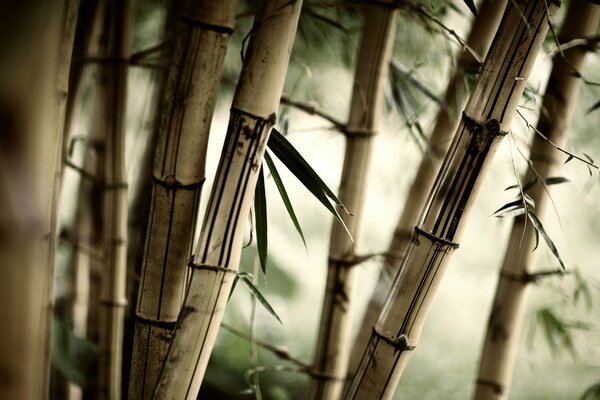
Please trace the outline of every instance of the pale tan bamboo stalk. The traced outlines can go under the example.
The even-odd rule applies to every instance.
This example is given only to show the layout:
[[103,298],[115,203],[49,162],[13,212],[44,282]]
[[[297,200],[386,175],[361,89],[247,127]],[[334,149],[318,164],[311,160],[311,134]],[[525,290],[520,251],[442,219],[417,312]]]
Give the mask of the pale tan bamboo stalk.
[[229,39],[235,25],[236,0],[203,0],[189,3],[180,20],[164,98],[162,119],[153,167],[152,200],[136,309],[135,331],[129,392],[129,397],[137,399],[152,398],[157,381],[183,301],[186,286],[187,264],[190,258],[195,223],[203,184],[205,180],[205,162],[210,126],[218,92],[222,67]]
[[103,267],[100,297],[99,364],[98,393],[100,399],[119,399],[121,395],[121,367],[124,311],[125,307],[127,211],[127,196],[125,140],[125,110],[129,44],[130,4],[129,0],[104,0],[101,4],[104,9],[99,47],[99,57],[107,59],[98,69],[99,90],[98,97],[100,116],[97,121],[99,130],[105,133],[104,140],[103,225]]
[[[427,144],[428,148],[421,160],[414,180],[411,185],[384,260],[384,269],[381,273],[366,310],[352,349],[348,371],[351,376],[356,369],[380,312],[391,284],[391,277],[395,276],[402,263],[402,259],[410,242],[412,232],[418,221],[419,213],[426,200],[442,161],[446,153],[460,120],[460,111],[464,109],[469,94],[464,82],[468,73],[475,73],[480,69],[478,63],[469,52],[463,49],[459,57],[458,62],[446,89],[445,100],[447,107],[442,107],[438,112],[433,130]],[[474,21],[466,42],[468,47],[484,58],[490,46],[508,0],[484,0],[479,7],[478,17]]]
[[3,318],[5,325],[0,334],[0,368],[2,375],[0,386],[0,399],[35,399],[48,397],[51,304],[48,295],[51,286],[52,272],[49,262],[52,246],[52,195],[56,163],[54,150],[58,141],[55,113],[59,49],[63,40],[61,21],[63,1],[41,3],[26,0],[21,2],[4,2],[0,8],[0,25],[3,29],[0,46],[0,120],[2,131],[0,138],[0,262],[2,266],[2,278],[0,282],[0,300],[3,305]]
[[[346,399],[368,399],[391,398],[412,351],[416,345],[432,300],[453,251],[457,246],[469,211],[497,146],[508,129],[540,46],[548,29],[548,19],[545,0],[517,0],[509,2],[500,26],[467,104],[455,137],[424,208],[399,274],[397,275],[382,312],[374,328],[356,373],[346,395]],[[552,13],[557,3],[548,2]]]
[[280,99],[302,3],[301,1],[271,0],[264,2],[255,19],[240,79],[234,97],[226,139],[209,200],[198,247],[190,264],[189,285],[173,337],[154,397],[158,399],[195,399],[197,395],[216,337],[239,262],[246,221],[251,206],[259,169],[271,129],[275,121],[275,113]]
[[[478,400],[491,399],[507,399],[511,383],[514,365],[530,284],[535,281],[534,267],[540,250],[533,251],[536,242],[534,229],[531,223],[525,223],[525,216],[519,216],[514,221],[499,279],[486,333],[474,398]],[[555,54],[553,69],[547,84],[537,127],[546,137],[560,147],[564,146],[581,81],[573,72],[581,70],[587,50],[584,46],[564,50],[564,57],[560,54]],[[559,37],[561,43],[576,38],[595,34],[600,16],[600,6],[584,0],[571,0]],[[537,177],[541,180],[551,177],[556,169],[561,163],[560,153],[549,143],[538,135],[534,136],[530,157],[531,165],[521,182],[528,182]],[[535,202],[535,214],[543,223],[548,205],[548,196],[541,182],[527,192]]]
[[367,2],[364,7],[364,26],[358,54],[357,64],[347,126],[345,130],[346,140],[345,158],[342,171],[339,193],[339,197],[351,214],[342,213],[346,225],[355,242],[351,238],[341,224],[333,223],[331,232],[327,280],[316,349],[314,359],[314,373],[311,377],[308,398],[313,399],[338,399],[341,395],[347,372],[350,344],[351,311],[354,297],[355,263],[356,251],[360,244],[359,239],[373,140],[379,129],[384,85],[387,77],[397,23],[397,11],[394,4],[379,3],[371,4]]

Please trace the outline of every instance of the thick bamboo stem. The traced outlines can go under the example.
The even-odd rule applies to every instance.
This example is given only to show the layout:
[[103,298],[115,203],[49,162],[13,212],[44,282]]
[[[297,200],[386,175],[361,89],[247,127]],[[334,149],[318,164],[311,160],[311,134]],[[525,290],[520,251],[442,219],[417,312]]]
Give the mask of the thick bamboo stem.
[[349,121],[345,130],[347,142],[339,192],[339,198],[352,214],[343,213],[346,226],[356,242],[355,244],[341,224],[333,223],[331,234],[327,281],[314,363],[314,369],[309,390],[309,399],[335,399],[341,396],[344,382],[346,377],[350,345],[350,329],[354,294],[355,266],[356,249],[359,244],[360,229],[374,134],[379,130],[379,125],[384,86],[388,71],[396,29],[397,11],[392,4],[378,4],[365,5],[364,27],[358,55],[354,86],[349,114]]
[[[500,26],[466,107],[455,137],[421,215],[420,222],[414,233],[400,272],[396,276],[382,312],[374,328],[356,373],[346,395],[347,399],[391,398],[420,335],[431,302],[453,251],[456,247],[477,192],[497,146],[508,129],[539,49],[548,28],[548,18],[545,0],[517,0],[509,2]],[[552,12],[557,4],[548,2]]]
[[103,261],[102,282],[100,296],[99,365],[99,398],[104,399],[119,399],[121,395],[121,368],[124,314],[125,306],[127,214],[127,184],[125,144],[125,108],[128,66],[124,60],[128,58],[129,44],[130,5],[129,0],[103,0],[104,11],[99,50],[100,56],[113,58],[115,62],[104,64],[98,68],[100,117],[98,129],[105,133],[104,149],[103,224]]
[[0,260],[3,273],[0,283],[0,300],[3,304],[5,327],[0,334],[0,368],[2,375],[0,386],[0,399],[35,399],[48,397],[50,346],[51,296],[53,273],[51,262],[53,254],[52,226],[54,221],[52,212],[54,181],[56,170],[57,143],[59,142],[56,111],[60,102],[56,97],[58,70],[60,64],[57,56],[64,40],[61,16],[64,5],[63,1],[41,3],[27,0],[18,3],[6,2],[0,6],[0,26],[4,27],[0,46],[0,124],[3,128],[0,140]]
[[164,99],[162,121],[154,161],[152,191],[152,201],[136,311],[135,332],[129,393],[129,397],[137,399],[152,398],[159,375],[184,298],[189,260],[200,196],[205,177],[205,162],[210,127],[220,81],[220,76],[227,45],[235,23],[236,0],[211,0],[192,2],[182,15],[179,25]]
[[[380,312],[391,284],[391,277],[395,276],[401,265],[412,235],[413,228],[417,224],[420,211],[426,200],[442,161],[446,153],[460,120],[460,111],[464,109],[468,96],[468,91],[465,86],[466,73],[478,71],[479,65],[469,52],[463,50],[459,58],[457,66],[447,86],[445,97],[447,107],[439,109],[434,127],[428,142],[428,148],[419,165],[416,176],[411,185],[392,238],[384,263],[385,270],[381,273],[366,310],[353,346],[348,369],[351,375],[356,369]],[[484,0],[480,6],[478,17],[474,22],[466,42],[469,47],[483,58],[485,58],[499,24],[508,0]]]
[[239,83],[234,96],[230,120],[223,150],[209,200],[198,247],[190,264],[189,285],[166,360],[161,373],[155,395],[156,399],[195,399],[197,395],[216,337],[239,262],[246,220],[250,209],[261,162],[281,95],[301,7],[301,1],[273,0],[265,2],[256,17]]
[[[532,251],[536,243],[534,227],[529,223],[525,223],[525,216],[520,216],[515,219],[501,270],[485,338],[474,398],[478,400],[491,399],[507,399],[510,387],[527,297],[536,260],[540,250]],[[546,137],[561,148],[565,143],[569,125],[576,101],[581,80],[572,73],[574,68],[579,71],[582,67],[587,49],[582,47],[576,47],[564,51],[564,57],[560,54],[555,55],[553,68],[547,86],[537,127]],[[600,7],[584,0],[571,0],[559,38],[561,43],[575,38],[595,34],[600,16]],[[549,143],[537,134],[532,143],[530,159],[531,166],[524,177],[523,183],[538,177],[541,181],[551,176],[561,162],[560,153]],[[548,196],[543,185],[539,183],[527,192],[535,202],[535,213],[542,222],[548,206]]]

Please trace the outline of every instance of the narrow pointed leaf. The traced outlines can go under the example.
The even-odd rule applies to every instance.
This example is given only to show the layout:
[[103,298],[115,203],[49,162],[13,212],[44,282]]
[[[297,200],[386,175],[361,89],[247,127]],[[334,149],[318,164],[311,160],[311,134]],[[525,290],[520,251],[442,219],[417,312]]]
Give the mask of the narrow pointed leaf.
[[574,157],[573,155],[569,155],[567,159],[566,160],[563,165],[566,164],[571,161]]
[[523,186],[522,190],[524,193],[531,189],[538,183],[539,179],[538,177],[535,177],[532,179]]
[[353,239],[346,225],[335,207],[331,204],[330,199],[333,201],[348,214],[350,214],[343,204],[321,179],[312,168],[282,134],[274,128],[268,142],[268,146],[275,155],[301,182],[333,215],[343,226],[347,233],[353,241]]
[[280,318],[277,314],[273,308],[252,282],[250,277],[247,275],[242,275],[238,274],[240,280],[245,284],[252,294],[274,318],[282,324],[283,324]]
[[266,197],[265,182],[263,168],[261,167],[259,174],[255,191],[254,201],[255,215],[255,223],[257,246],[258,253],[263,274],[266,276],[267,270],[267,253],[268,247],[267,224],[267,216]]
[[562,259],[555,245],[545,230],[541,222],[533,212],[529,211],[527,215],[532,223],[536,231],[540,233],[546,242],[548,246],[552,252],[559,262],[563,270],[566,269]]
[[525,193],[524,195],[524,199],[526,203],[530,206],[532,207],[530,208],[535,208],[535,201],[529,195]]
[[474,0],[463,0],[464,2],[476,18],[478,15],[478,13],[475,5],[473,1]]
[[290,200],[282,180],[279,174],[273,161],[268,152],[265,152],[265,160],[270,172],[271,172],[274,181],[283,201],[287,211],[296,229],[302,240],[306,249],[306,242],[300,225]]
[[523,201],[520,199],[507,203],[494,212],[493,215],[497,217],[502,217],[505,212],[507,212],[511,211],[516,208],[523,208]]
[[570,181],[568,178],[564,177],[550,177],[546,179],[545,179],[544,183],[547,185],[552,185],[559,184],[567,182],[571,182]]
[[600,109],[600,101],[597,102],[588,109],[587,113],[590,113],[598,109]]

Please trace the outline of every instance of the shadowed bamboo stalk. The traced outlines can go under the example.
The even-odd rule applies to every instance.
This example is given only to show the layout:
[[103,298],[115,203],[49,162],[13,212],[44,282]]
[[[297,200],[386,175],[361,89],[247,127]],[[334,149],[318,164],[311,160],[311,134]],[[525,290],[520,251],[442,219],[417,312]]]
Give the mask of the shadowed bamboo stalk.
[[26,0],[19,2],[5,2],[0,5],[0,25],[3,31],[0,46],[0,123],[2,129],[0,136],[0,262],[2,266],[2,278],[0,282],[0,300],[3,305],[3,320],[5,325],[0,334],[0,399],[36,399],[48,397],[50,344],[51,298],[53,271],[51,263],[53,253],[53,194],[57,152],[59,121],[56,111],[60,100],[56,98],[57,79],[62,73],[58,54],[64,42],[61,16],[64,5],[63,1],[41,2]]
[[[483,348],[474,398],[478,400],[491,399],[507,399],[512,376],[530,283],[535,282],[533,268],[540,250],[532,251],[536,244],[535,230],[531,223],[525,223],[525,216],[519,216],[514,221],[507,250],[501,270]],[[564,146],[569,125],[576,101],[581,80],[573,74],[573,68],[578,71],[582,68],[587,48],[583,47],[576,47],[564,51],[564,58],[559,54],[554,55],[554,65],[547,86],[537,127],[547,138],[560,147]],[[595,33],[600,15],[600,7],[584,0],[572,0],[559,37],[560,43]],[[524,178],[524,183],[536,178],[543,180],[551,176],[561,162],[560,153],[549,143],[537,134],[532,143],[530,159],[531,165]],[[535,202],[535,214],[542,222],[547,209],[548,196],[543,185],[539,183],[527,192]]]
[[[391,277],[395,276],[402,263],[402,259],[410,242],[412,232],[418,221],[419,213],[426,200],[442,161],[446,153],[460,120],[460,111],[464,109],[469,93],[465,86],[466,74],[478,72],[480,65],[467,50],[463,50],[458,60],[458,64],[447,86],[445,98],[446,107],[442,107],[438,112],[435,124],[428,142],[428,148],[419,165],[417,173],[408,193],[384,261],[384,269],[381,273],[366,310],[351,352],[349,369],[350,375],[356,370],[364,349],[370,337],[372,328],[376,322],[391,284]],[[499,24],[508,0],[484,0],[480,6],[478,16],[474,22],[466,42],[468,47],[484,58],[485,58]]]
[[190,264],[189,284],[185,299],[155,394],[156,399],[196,399],[216,337],[239,262],[245,226],[252,202],[254,190],[263,156],[270,132],[275,120],[275,114],[281,95],[302,3],[302,1],[272,0],[264,2],[256,17],[239,82],[234,97],[229,124],[224,146],[209,200],[198,247]]
[[126,274],[127,197],[125,139],[125,110],[129,44],[130,0],[103,0],[104,13],[102,23],[99,51],[99,56],[113,60],[98,67],[99,93],[98,91],[99,115],[97,129],[104,133],[103,230],[103,263],[99,319],[99,398],[104,399],[119,399],[121,394],[121,368],[124,312],[126,304],[125,290]]
[[[339,193],[339,197],[351,214],[342,213],[346,225],[354,240],[358,241],[374,134],[378,133],[384,86],[387,77],[397,23],[397,11],[393,4],[378,3],[365,5],[364,26],[360,45],[347,127],[344,131],[347,140]],[[341,395],[347,371],[350,344],[350,330],[354,292],[356,246],[342,225],[334,222],[331,233],[327,280],[314,363],[314,369],[309,390],[309,399],[338,399]]]
[[[381,314],[374,328],[356,373],[346,395],[346,399],[391,399],[412,351],[416,345],[434,295],[453,251],[457,247],[466,219],[496,148],[508,129],[539,49],[548,28],[548,19],[545,0],[516,0],[509,2],[500,26],[467,104],[459,127],[424,208],[401,267],[401,272],[397,274]],[[556,3],[549,2],[551,12],[555,9]]]
[[[149,102],[149,121],[144,120],[144,124],[149,124],[146,143],[142,151],[141,160],[136,164],[137,174],[132,174],[133,167],[129,167],[129,179],[132,183],[129,187],[128,237],[127,256],[127,306],[125,312],[123,354],[123,396],[127,398],[132,361],[137,299],[145,246],[145,241],[148,225],[152,195],[153,177],[152,170],[162,115],[163,100],[168,72],[168,68],[157,68],[153,74],[153,88]],[[169,66],[175,42],[175,33],[184,2],[183,0],[169,0],[168,4],[163,37],[163,45],[160,51],[159,64]]]
[[129,392],[129,397],[137,399],[152,398],[160,372],[183,301],[194,230],[202,187],[205,180],[205,161],[210,127],[220,81],[220,76],[229,38],[235,23],[236,0],[203,0],[189,3],[180,20],[164,99],[162,119],[153,167],[152,200],[136,309],[135,331]]

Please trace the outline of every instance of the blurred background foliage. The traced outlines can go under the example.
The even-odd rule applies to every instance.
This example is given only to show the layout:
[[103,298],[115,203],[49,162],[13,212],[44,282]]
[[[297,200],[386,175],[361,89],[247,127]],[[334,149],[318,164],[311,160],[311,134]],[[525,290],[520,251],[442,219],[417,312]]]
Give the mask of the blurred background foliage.
[[[232,294],[218,339],[201,392],[201,398],[253,398],[250,376],[258,374],[263,399],[303,399],[308,378],[297,364],[283,359],[288,356],[307,364],[311,363],[324,287],[331,216],[279,162],[275,160],[307,241],[305,248],[268,173],[266,177],[269,233],[268,276],[257,275],[259,288],[282,319],[282,325],[252,300],[249,292],[240,284]],[[540,280],[533,289],[513,382],[511,399],[599,399],[598,382],[600,378],[599,289],[600,188],[597,171],[590,176],[585,165],[574,160],[561,167],[560,174],[571,181],[552,188],[556,210],[544,224],[557,246],[570,274]],[[511,220],[494,218],[491,213],[513,198],[503,189],[514,184],[513,161],[522,172],[531,135],[521,118],[516,117],[512,127],[512,140],[504,141],[485,182],[464,237],[439,290],[419,344],[397,390],[397,399],[465,399],[471,395],[484,333]],[[456,63],[457,43],[435,25],[405,9],[400,15],[394,49],[394,64],[390,71],[381,136],[376,139],[359,253],[368,254],[386,251],[395,224],[423,151],[449,76]],[[311,105],[342,122],[347,118],[357,46],[362,24],[357,1],[313,0],[305,3],[284,92],[291,99]],[[326,121],[282,103],[278,113],[278,127],[333,190],[337,190],[343,157],[344,137]],[[151,100],[158,68],[165,67],[157,64],[131,66],[127,117],[129,173],[133,186],[139,178],[139,162],[153,124]],[[242,1],[225,63],[222,89],[213,123],[208,154],[207,183],[210,187],[224,138],[233,89],[241,67],[241,56],[257,1]],[[568,149],[577,154],[585,153],[595,160],[600,159],[600,110],[588,111],[600,98],[600,87],[583,84],[569,135]],[[77,382],[86,383],[87,359],[95,356],[95,345],[72,336],[68,321],[56,320],[54,326],[54,367]],[[133,53],[160,43],[167,0],[137,0],[133,36]],[[552,38],[546,39],[545,52],[539,58],[519,111],[534,124],[550,67],[548,52],[556,46]],[[464,38],[473,16],[463,1],[434,0],[421,2],[429,11]],[[356,315],[361,314],[382,266],[377,256],[361,264]],[[69,170],[63,195],[65,214],[63,230],[67,232],[72,222],[79,177]],[[87,69],[74,125],[75,135],[86,135],[91,71]],[[71,249],[68,242],[62,241],[58,251],[56,292],[59,299]],[[600,82],[600,57],[592,52],[582,73],[589,82]],[[254,240],[244,249],[240,271],[253,272],[257,257]],[[539,270],[548,270],[559,265],[546,246],[540,245]],[[251,344],[253,340],[279,348],[279,356],[259,345],[257,363],[252,363]],[[73,160],[81,160],[84,148],[74,145]],[[563,12],[552,23],[559,26]],[[252,306],[258,308],[252,321]],[[202,210],[208,197],[203,195]]]

